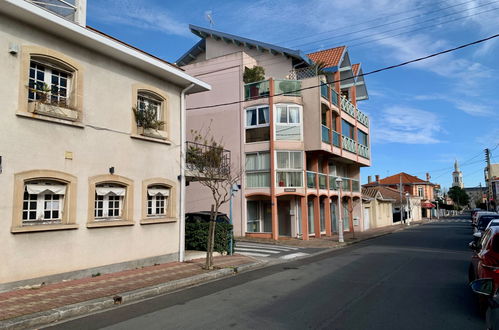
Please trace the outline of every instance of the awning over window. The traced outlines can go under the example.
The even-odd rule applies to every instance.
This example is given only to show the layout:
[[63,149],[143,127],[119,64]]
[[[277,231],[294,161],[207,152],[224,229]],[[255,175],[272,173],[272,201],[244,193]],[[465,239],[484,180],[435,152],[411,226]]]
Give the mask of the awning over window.
[[169,194],[170,190],[166,188],[148,188],[148,195],[151,196],[158,196],[156,195],[165,196],[169,196]]
[[64,195],[66,191],[66,186],[64,185],[54,185],[34,184],[27,184],[26,187],[28,193],[31,194],[40,194],[45,192],[49,192],[53,194],[62,195]]
[[437,206],[433,204],[428,202],[423,202],[425,203],[421,203],[421,207],[424,208],[434,208]]
[[103,196],[113,194],[111,195],[121,196],[125,196],[126,189],[122,187],[96,187],[96,194],[99,196]]

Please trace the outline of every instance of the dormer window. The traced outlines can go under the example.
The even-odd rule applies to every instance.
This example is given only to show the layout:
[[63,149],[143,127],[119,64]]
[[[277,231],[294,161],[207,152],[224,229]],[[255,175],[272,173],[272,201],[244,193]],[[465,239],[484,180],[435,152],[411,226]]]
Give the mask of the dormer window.
[[81,25],[85,25],[84,14],[80,12],[85,6],[86,0],[26,0],[57,15],[72,22],[77,23]]

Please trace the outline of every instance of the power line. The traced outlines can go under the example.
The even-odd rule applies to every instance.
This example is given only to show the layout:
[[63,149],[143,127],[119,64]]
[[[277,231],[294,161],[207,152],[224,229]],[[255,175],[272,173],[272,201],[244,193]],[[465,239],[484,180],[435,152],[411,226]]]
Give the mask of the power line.
[[[404,66],[438,56],[452,52],[493,39],[499,37],[499,33],[491,36],[455,47],[411,60],[403,62],[398,64],[385,67],[368,72],[367,73],[359,74],[358,77],[362,77],[374,74],[393,69]],[[204,106],[187,108],[187,110],[193,110],[202,109],[239,104],[245,102],[245,100],[239,100],[235,101],[210,105]],[[320,87],[325,84],[321,84],[312,86],[272,95],[257,97],[251,100],[268,98],[273,96],[277,96],[294,93],[306,90]],[[351,80],[351,77],[346,77],[348,78],[339,79],[326,84],[331,85],[337,82],[341,82],[347,80]]]

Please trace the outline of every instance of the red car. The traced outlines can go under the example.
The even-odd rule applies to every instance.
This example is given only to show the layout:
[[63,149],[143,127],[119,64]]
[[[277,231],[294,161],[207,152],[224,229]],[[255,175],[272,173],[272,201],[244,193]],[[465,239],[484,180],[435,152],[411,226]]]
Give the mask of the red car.
[[472,242],[470,244],[470,248],[474,251],[469,268],[469,278],[470,282],[476,279],[487,278],[492,278],[494,281],[494,293],[499,287],[499,227],[489,227],[478,243]]

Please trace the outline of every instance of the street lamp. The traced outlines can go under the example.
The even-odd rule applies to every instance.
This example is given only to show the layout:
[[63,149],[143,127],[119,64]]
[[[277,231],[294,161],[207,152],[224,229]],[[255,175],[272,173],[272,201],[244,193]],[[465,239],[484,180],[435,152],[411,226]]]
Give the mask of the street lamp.
[[342,210],[341,206],[342,184],[343,180],[339,177],[337,177],[335,182],[339,188],[338,208],[338,229],[339,243],[343,243],[344,242],[343,231],[343,227]]
[[[241,186],[236,184],[233,184],[230,189],[230,210],[229,215],[230,225],[234,226],[233,225],[233,198],[236,192],[240,191]],[[230,232],[229,249],[229,255],[232,255],[233,249],[233,230],[232,228]]]
[[406,196],[407,206],[407,224],[409,227],[410,223],[410,214],[409,197],[411,195],[407,192],[406,191],[405,198]]

